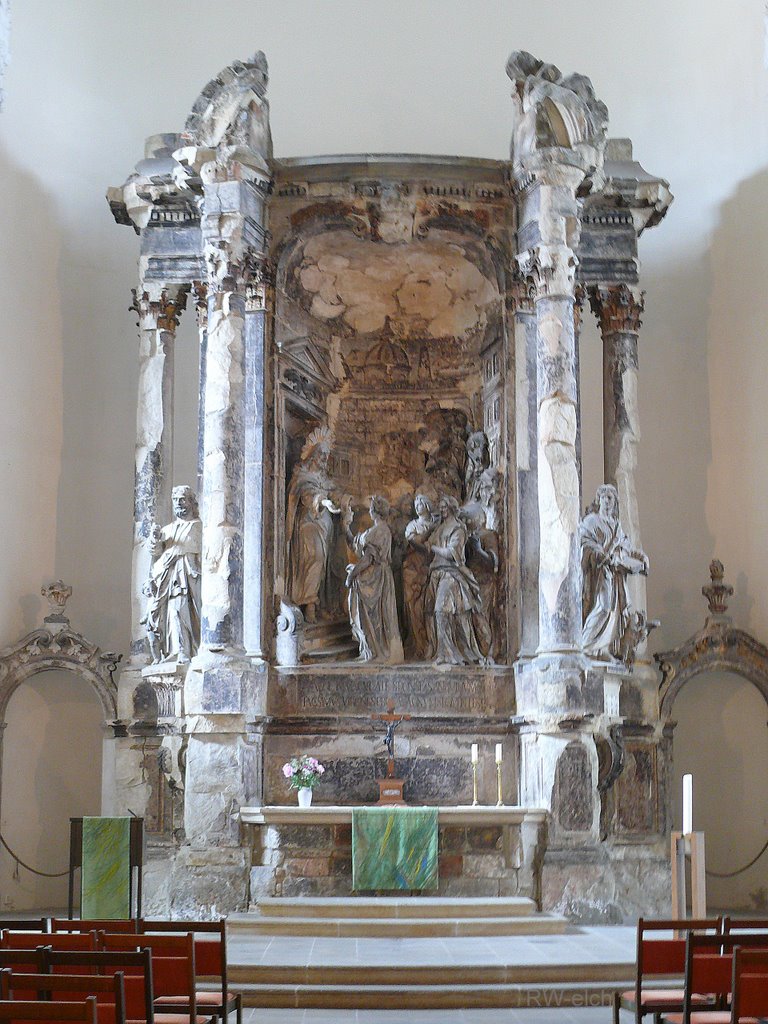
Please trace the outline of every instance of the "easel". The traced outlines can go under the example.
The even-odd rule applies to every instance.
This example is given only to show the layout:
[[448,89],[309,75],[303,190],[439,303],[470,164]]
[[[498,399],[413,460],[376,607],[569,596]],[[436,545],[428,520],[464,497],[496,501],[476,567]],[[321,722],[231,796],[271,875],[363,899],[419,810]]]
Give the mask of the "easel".
[[673,831],[671,835],[672,901],[672,915],[677,920],[683,920],[689,917],[687,906],[688,900],[686,862],[690,858],[691,870],[691,918],[703,920],[707,918],[706,901],[705,838],[704,832],[692,832],[687,834]]

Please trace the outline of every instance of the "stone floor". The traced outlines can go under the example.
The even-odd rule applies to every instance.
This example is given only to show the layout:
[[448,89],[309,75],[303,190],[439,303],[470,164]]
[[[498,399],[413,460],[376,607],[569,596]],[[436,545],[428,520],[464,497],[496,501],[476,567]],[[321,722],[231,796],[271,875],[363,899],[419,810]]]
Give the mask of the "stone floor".
[[245,1010],[243,1016],[243,1024],[417,1024],[609,1024],[612,1012],[608,1006],[595,1008],[533,1009],[529,1010],[509,1009],[412,1010],[349,1010],[327,1009],[272,1009],[256,1008]]
[[228,959],[230,964],[335,965],[399,965],[411,967],[418,965],[500,965],[633,963],[635,958],[636,930],[635,926],[571,927],[562,935],[420,938],[406,939],[296,937],[280,936],[259,938],[251,936],[241,942],[234,934],[228,941]]

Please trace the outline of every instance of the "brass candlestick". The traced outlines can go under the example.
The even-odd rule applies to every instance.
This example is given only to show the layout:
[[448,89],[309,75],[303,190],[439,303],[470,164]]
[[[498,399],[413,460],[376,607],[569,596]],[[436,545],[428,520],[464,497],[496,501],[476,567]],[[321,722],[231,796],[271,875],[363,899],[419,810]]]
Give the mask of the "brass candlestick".
[[472,762],[473,784],[473,806],[478,805],[478,789],[477,772],[478,766],[476,762]]
[[496,760],[497,782],[497,806],[503,806],[502,793],[502,761]]

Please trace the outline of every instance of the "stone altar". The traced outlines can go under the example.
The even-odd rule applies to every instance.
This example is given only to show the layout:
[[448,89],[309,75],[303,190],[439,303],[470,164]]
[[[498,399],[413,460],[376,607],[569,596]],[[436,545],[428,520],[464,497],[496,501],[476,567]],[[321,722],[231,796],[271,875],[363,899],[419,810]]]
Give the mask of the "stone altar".
[[[522,854],[544,905],[587,920],[658,911],[667,894],[668,742],[659,723],[656,676],[641,642],[633,665],[589,655],[582,644],[581,493],[578,333],[587,298],[600,323],[604,352],[604,481],[617,489],[620,520],[634,550],[642,550],[634,475],[638,447],[637,352],[643,297],[638,278],[638,238],[662,220],[672,199],[667,184],[634,161],[630,140],[607,138],[608,113],[585,76],[568,75],[520,50],[510,57],[510,160],[402,155],[277,158],[272,153],[265,55],[231,63],[202,90],[180,132],[151,136],[133,173],[107,196],[115,219],[138,232],[141,252],[134,306],[139,316],[140,364],[133,563],[133,643],[119,683],[118,803],[144,815],[150,840],[146,912],[182,915],[214,902],[223,911],[247,904],[254,853],[240,820],[240,807],[280,803],[286,794],[279,766],[295,753],[311,751],[328,767],[315,801],[332,805],[374,801],[385,765],[371,754],[370,714],[390,698],[410,712],[398,761],[411,802],[448,805],[470,800],[469,744],[480,739],[480,802],[496,803],[494,743],[504,744],[504,789],[522,807],[546,811],[546,838]],[[144,626],[153,524],[169,515],[173,470],[173,358],[179,317],[194,303],[199,329],[198,489],[202,527],[200,638],[193,660],[152,665]],[[404,663],[359,662],[344,584],[346,565],[357,560],[343,528],[352,514],[358,536],[372,525],[367,506],[378,495],[392,539],[388,564]],[[647,614],[643,576],[627,580],[632,608]],[[442,661],[429,637],[449,620],[452,640]],[[482,879],[466,876],[463,892],[484,892]]]

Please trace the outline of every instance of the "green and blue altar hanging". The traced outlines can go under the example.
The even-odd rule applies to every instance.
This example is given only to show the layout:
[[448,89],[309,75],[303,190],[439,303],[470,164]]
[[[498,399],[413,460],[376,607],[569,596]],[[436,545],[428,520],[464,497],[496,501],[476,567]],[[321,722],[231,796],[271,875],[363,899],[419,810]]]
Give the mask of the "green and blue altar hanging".
[[131,917],[130,896],[130,829],[131,819],[127,817],[83,817],[82,822],[82,853],[80,918],[112,920],[127,919]]
[[384,890],[424,890],[438,888],[438,808],[383,806],[366,808],[352,808],[352,888],[357,891]]

